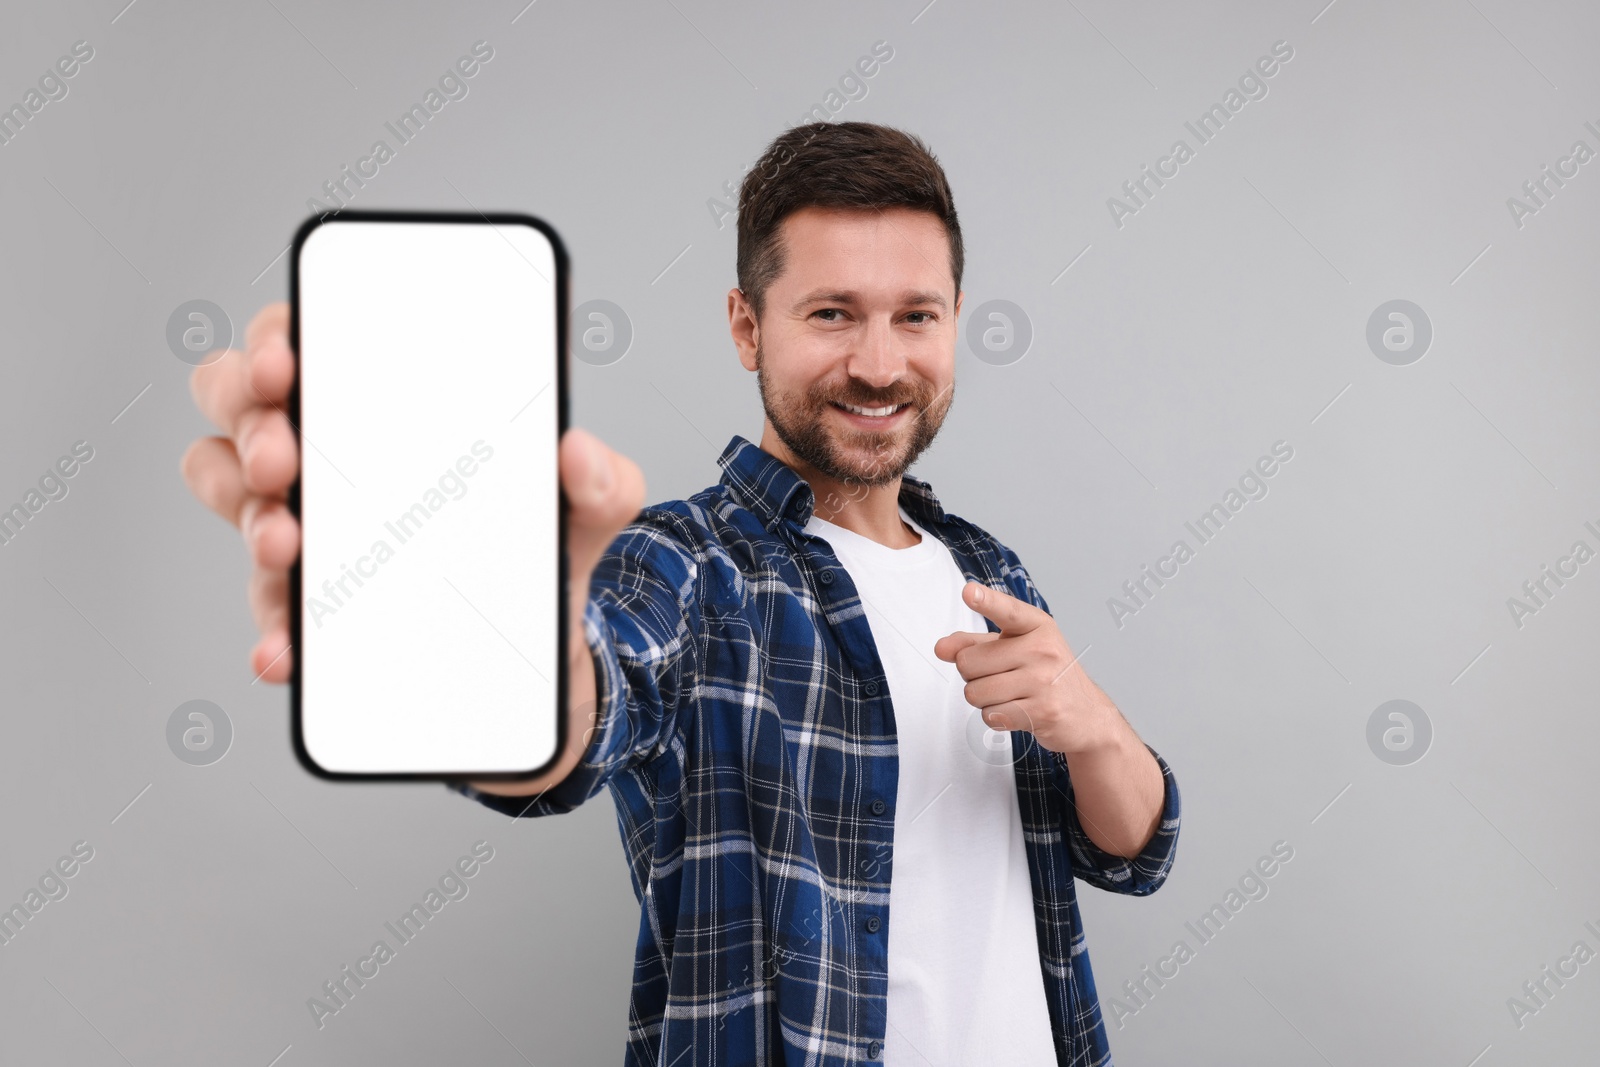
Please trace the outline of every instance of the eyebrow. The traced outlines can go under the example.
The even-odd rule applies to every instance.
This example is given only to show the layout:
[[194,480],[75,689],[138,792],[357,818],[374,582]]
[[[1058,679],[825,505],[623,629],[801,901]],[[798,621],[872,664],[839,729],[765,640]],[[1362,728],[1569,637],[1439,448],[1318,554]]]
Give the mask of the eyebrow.
[[[826,290],[813,292],[805,296],[795,303],[792,310],[797,311],[810,304],[825,303],[853,304],[858,302],[859,294],[853,291]],[[948,311],[948,303],[939,293],[927,291],[907,291],[901,295],[900,301],[904,304],[931,304]]]

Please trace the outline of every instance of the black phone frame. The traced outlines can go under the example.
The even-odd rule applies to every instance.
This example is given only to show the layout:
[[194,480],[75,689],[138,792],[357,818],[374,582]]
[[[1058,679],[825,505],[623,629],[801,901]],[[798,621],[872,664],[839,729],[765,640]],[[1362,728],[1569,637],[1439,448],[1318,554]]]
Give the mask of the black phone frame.
[[[557,475],[558,539],[558,597],[556,705],[556,744],[549,762],[525,771],[461,772],[333,772],[316,763],[304,743],[302,712],[304,648],[302,637],[302,586],[301,555],[297,553],[289,574],[291,675],[291,738],[296,758],[309,773],[325,780],[349,782],[408,781],[525,781],[558,765],[570,742],[568,718],[569,568],[567,530],[569,506]],[[467,223],[496,226],[526,225],[542,233],[550,242],[556,267],[557,448],[569,424],[569,313],[570,257],[557,231],[543,219],[519,212],[459,212],[412,210],[344,210],[313,215],[299,226],[290,245],[290,314],[289,339],[295,362],[295,375],[287,400],[288,417],[301,455],[300,360],[300,253],[314,230],[329,222]],[[288,509],[305,530],[300,497],[301,485],[299,473],[286,496]]]

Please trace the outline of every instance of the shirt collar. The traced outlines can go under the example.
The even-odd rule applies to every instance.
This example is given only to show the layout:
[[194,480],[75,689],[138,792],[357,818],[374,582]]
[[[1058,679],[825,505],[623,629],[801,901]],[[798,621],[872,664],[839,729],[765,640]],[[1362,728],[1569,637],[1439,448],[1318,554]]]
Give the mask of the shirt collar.
[[[780,460],[740,435],[735,434],[717,460],[723,471],[720,480],[742,506],[756,515],[768,530],[775,529],[779,523],[790,520],[802,528],[811,518],[815,504],[814,494],[808,482]],[[945,520],[945,514],[935,494],[927,482],[906,473],[901,478],[899,502],[916,521],[928,528]]]

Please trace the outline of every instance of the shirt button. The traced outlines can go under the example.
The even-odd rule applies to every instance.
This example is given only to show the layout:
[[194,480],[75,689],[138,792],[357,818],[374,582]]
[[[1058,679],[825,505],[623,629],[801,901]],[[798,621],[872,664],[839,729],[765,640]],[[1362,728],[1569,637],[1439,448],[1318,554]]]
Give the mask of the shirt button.
[[881,1050],[882,1044],[879,1040],[871,1040],[867,1047],[867,1054],[870,1059],[877,1059]]
[[880,798],[876,798],[870,803],[871,811],[876,815],[882,815],[886,809],[886,803]]
[[881,921],[878,916],[871,916],[866,919],[865,926],[868,933],[876,933],[880,929]]
[[834,579],[832,569],[823,569],[820,573],[820,581],[824,584],[831,584]]
[[878,684],[874,681],[869,681],[865,683],[864,690],[868,695],[876,695],[878,691]]

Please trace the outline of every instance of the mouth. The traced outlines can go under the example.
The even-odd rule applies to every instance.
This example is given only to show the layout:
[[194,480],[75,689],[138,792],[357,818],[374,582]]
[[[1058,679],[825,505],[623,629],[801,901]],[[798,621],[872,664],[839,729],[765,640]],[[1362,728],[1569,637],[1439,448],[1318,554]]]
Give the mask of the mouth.
[[894,425],[901,421],[911,404],[907,403],[877,407],[868,407],[830,402],[830,406],[842,413],[847,420],[856,426],[867,429],[882,429]]

